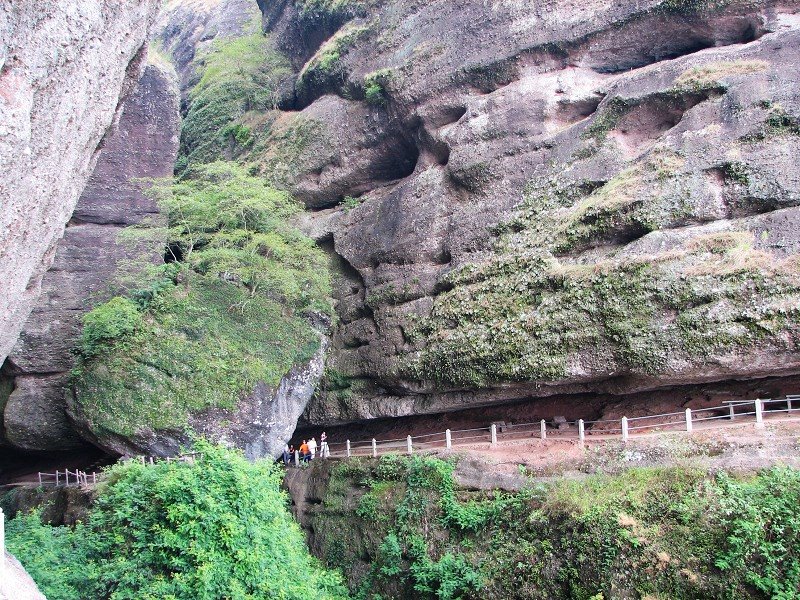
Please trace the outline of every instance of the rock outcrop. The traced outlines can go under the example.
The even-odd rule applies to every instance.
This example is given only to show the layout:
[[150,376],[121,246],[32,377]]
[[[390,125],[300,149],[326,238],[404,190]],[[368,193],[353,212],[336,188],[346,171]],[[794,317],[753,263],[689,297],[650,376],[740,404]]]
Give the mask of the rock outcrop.
[[155,35],[164,51],[168,52],[178,74],[181,93],[185,102],[189,91],[199,81],[199,73],[196,67],[196,59],[211,47],[215,40],[240,36],[249,26],[258,15],[257,7],[252,0],[205,0],[201,2],[194,0],[170,0],[165,6],[155,27]]
[[241,449],[250,460],[279,456],[294,433],[297,423],[308,404],[322,375],[328,343],[328,337],[320,332],[320,346],[310,361],[294,366],[274,387],[260,381],[250,393],[243,393],[233,408],[213,407],[190,414],[181,429],[165,428],[150,428],[139,424],[135,432],[122,434],[94,425],[81,404],[80,391],[67,403],[74,425],[83,437],[111,454],[126,456],[142,455],[159,456],[174,456],[191,447],[195,434],[217,443],[224,443]]
[[53,260],[58,241],[93,168],[99,150],[123,100],[138,79],[146,50],[144,45],[160,4],[155,0],[135,0],[123,3],[106,0],[88,0],[66,3],[4,2],[0,10],[0,153],[4,174],[0,186],[3,207],[0,216],[0,281],[4,283],[0,299],[0,361],[6,358],[38,296],[41,280]]
[[5,552],[5,572],[3,577],[0,581],[0,600],[46,600],[45,596],[39,591],[35,583],[17,559],[9,553]]
[[285,186],[316,212],[306,219],[306,230],[338,255],[338,325],[324,383],[305,415],[309,424],[322,424],[435,412],[560,394],[631,393],[679,385],[800,373],[798,236],[791,226],[800,217],[800,180],[795,177],[800,136],[797,67],[800,57],[800,20],[796,3],[647,1],[633,4],[481,2],[420,4],[388,1],[373,3],[261,2],[266,30],[297,68],[294,87],[282,100],[283,113],[268,120],[245,155],[269,181]]
[[112,293],[120,261],[133,258],[142,250],[129,243],[117,242],[122,228],[156,216],[159,210],[154,201],[143,193],[143,179],[170,176],[177,152],[179,127],[178,94],[174,72],[168,67],[150,63],[145,69],[136,89],[126,101],[116,131],[106,139],[102,153],[57,247],[53,265],[43,278],[41,295],[3,369],[13,388],[0,404],[3,421],[1,441],[23,450],[60,450],[83,444],[67,418],[64,387],[74,363],[72,350],[80,335],[83,315]]

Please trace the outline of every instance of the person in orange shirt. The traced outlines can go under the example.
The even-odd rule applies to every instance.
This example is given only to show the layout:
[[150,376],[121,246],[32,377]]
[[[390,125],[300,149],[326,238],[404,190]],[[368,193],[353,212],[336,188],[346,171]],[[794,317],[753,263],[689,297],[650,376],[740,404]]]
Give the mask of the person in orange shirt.
[[306,440],[303,440],[302,444],[301,444],[299,449],[301,460],[308,463],[311,457],[311,453],[308,445]]

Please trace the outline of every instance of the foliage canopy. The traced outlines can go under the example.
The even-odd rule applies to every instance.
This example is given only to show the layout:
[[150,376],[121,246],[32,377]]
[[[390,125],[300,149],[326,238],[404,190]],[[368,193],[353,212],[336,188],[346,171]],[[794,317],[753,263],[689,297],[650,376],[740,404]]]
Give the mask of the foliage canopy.
[[301,530],[288,513],[286,495],[280,488],[282,472],[267,460],[251,464],[239,452],[202,442],[196,444],[202,455],[194,464],[160,462],[151,467],[132,462],[111,467],[87,522],[74,528],[44,526],[36,513],[15,518],[8,523],[7,540],[9,548],[24,564],[49,600],[104,598],[115,600],[207,600],[223,598],[234,600],[278,599],[285,600],[334,600],[347,597],[339,573],[323,569],[307,552]]

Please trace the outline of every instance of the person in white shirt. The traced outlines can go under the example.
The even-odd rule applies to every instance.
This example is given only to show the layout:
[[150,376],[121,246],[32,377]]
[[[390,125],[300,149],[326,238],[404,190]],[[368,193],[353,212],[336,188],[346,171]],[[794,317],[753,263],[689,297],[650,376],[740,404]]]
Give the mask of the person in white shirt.
[[316,456],[317,444],[316,440],[312,437],[308,443],[308,447],[311,454],[311,459],[313,460]]
[[330,455],[329,447],[328,446],[326,433],[322,432],[320,439],[320,453],[322,458],[328,458]]

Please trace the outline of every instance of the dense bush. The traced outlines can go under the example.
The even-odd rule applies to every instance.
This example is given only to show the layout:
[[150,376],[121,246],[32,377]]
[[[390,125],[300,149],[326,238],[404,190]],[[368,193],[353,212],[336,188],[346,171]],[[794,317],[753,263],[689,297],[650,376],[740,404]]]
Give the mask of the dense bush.
[[[599,475],[535,485],[521,492],[500,494],[460,490],[454,482],[452,464],[433,458],[383,457],[377,464],[355,461],[334,468],[322,509],[311,524],[327,563],[350,573],[349,584],[359,598],[499,599],[582,600],[618,597],[727,600],[742,598],[787,600],[800,598],[800,520],[795,509],[800,501],[800,470],[778,467],[744,479],[684,469],[632,469],[615,476]],[[362,561],[364,556],[374,557],[367,566]]]
[[164,462],[148,467],[135,462],[113,466],[86,523],[73,529],[43,525],[36,514],[21,516],[8,523],[8,548],[17,555],[50,600],[66,600],[91,598],[130,599],[243,599],[321,600],[347,597],[339,574],[325,570],[308,554],[300,528],[293,522],[287,508],[287,498],[280,488],[282,473],[269,462],[249,463],[240,453],[200,442],[201,458],[194,464]]

